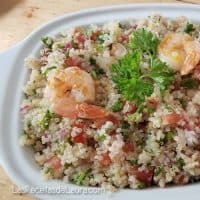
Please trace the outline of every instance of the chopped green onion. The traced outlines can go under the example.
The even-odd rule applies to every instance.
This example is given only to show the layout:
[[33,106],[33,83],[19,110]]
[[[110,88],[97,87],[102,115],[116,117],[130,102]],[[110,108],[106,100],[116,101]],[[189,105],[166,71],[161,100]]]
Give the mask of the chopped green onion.
[[146,187],[145,183],[141,182],[137,185],[138,190],[139,189],[144,189]]
[[41,38],[42,41],[44,45],[45,45],[49,48],[51,49],[53,44],[53,39],[52,38],[47,36],[48,37],[45,37]]
[[194,25],[192,23],[188,22],[187,23],[185,27],[184,32],[189,34],[194,31],[195,31]]
[[185,79],[184,77],[181,83],[181,86],[187,89],[197,89],[199,85],[199,83],[195,80],[191,78],[187,77]]
[[50,122],[50,121],[54,115],[55,114],[51,113],[48,109],[47,111],[43,118],[40,122],[39,125],[40,125],[40,129],[43,131],[47,129],[48,129]]
[[104,134],[99,134],[98,137],[98,141],[102,142],[106,137]]
[[43,76],[46,77],[49,71],[53,70],[51,69],[56,69],[58,67],[54,66],[51,66],[53,67],[46,68],[42,73]]
[[82,171],[80,171],[75,175],[74,180],[74,182],[78,185],[82,185],[84,180],[86,176],[86,172]]
[[185,164],[184,160],[181,158],[179,158],[176,160],[176,164],[179,169],[183,169],[183,167]]
[[104,73],[103,69],[97,66],[95,66],[91,71],[90,73],[93,78],[93,79],[97,79],[99,75],[104,74]]
[[137,123],[141,120],[142,116],[141,113],[137,112],[135,112],[135,113],[129,116],[129,119],[133,122]]

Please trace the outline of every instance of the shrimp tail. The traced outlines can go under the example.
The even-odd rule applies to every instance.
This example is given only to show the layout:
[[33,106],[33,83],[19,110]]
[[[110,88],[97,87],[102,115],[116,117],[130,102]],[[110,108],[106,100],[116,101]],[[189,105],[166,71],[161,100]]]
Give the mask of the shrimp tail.
[[108,116],[110,113],[104,109],[98,106],[93,105],[85,103],[80,103],[82,104],[77,104],[76,107],[77,118],[81,118],[92,119],[102,118]]
[[184,62],[183,66],[181,70],[181,75],[185,75],[189,73],[193,68],[194,70],[194,67],[196,67],[200,60],[200,43],[196,41],[195,42],[191,43],[193,42],[188,42],[184,44],[187,55]]

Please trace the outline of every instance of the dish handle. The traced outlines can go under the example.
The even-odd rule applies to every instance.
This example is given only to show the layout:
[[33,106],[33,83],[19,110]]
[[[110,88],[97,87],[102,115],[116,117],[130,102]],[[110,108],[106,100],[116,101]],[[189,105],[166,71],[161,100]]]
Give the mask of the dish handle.
[[[0,92],[3,91],[4,93],[4,87],[8,79],[9,73],[11,71],[12,65],[15,59],[16,55],[19,51],[18,51],[22,45],[22,43],[18,43],[18,44],[14,46],[3,52],[0,52],[0,76],[1,84],[1,88]],[[2,89],[2,85],[3,83],[3,87]]]
[[[2,110],[3,103],[4,97],[6,93],[6,87],[9,80],[9,76],[12,69],[13,65],[15,61],[16,56],[19,52],[20,49],[22,45],[22,42],[21,42],[7,50],[3,52],[0,52],[0,110]],[[3,152],[0,152],[0,166],[4,165],[3,164],[3,160],[1,154]],[[0,122],[0,133],[1,131],[1,120]],[[0,115],[4,114],[0,112]],[[1,115],[0,118],[2,117]]]

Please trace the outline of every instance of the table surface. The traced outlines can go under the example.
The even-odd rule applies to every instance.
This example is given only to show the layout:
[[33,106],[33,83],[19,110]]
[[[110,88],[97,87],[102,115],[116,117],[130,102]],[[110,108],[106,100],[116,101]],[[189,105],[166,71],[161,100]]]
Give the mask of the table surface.
[[[157,2],[164,2],[189,3],[200,4],[200,0],[156,0],[125,0],[101,0],[97,1],[91,0],[47,0],[43,1],[39,0],[1,0],[0,5],[0,51],[5,50],[15,44],[26,36],[34,29],[40,25],[57,16],[60,16],[67,13],[87,8],[94,7],[116,4],[125,3]],[[10,200],[14,199],[19,200],[29,200],[34,199],[28,195],[16,194],[13,193],[14,185],[0,166],[0,190],[1,200]]]

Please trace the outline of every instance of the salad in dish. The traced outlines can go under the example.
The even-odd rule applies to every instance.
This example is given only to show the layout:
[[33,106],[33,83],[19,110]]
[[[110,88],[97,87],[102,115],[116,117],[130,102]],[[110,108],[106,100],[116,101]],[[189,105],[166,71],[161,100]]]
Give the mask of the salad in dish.
[[78,185],[93,186],[100,186],[112,191],[118,188],[135,188],[139,189],[156,185],[163,187],[169,184],[181,185],[198,181],[200,176],[200,41],[200,24],[194,24],[184,17],[169,19],[159,15],[153,15],[144,19],[121,22],[112,22],[102,25],[92,25],[85,27],[76,27],[65,32],[60,33],[54,37],[46,36],[40,39],[43,44],[39,57],[28,57],[25,61],[25,65],[30,69],[30,76],[23,90],[24,96],[20,109],[23,120],[23,133],[20,139],[21,145],[29,145],[34,151],[35,160],[41,168],[42,176],[47,179],[61,179],[66,182],[72,182]]

